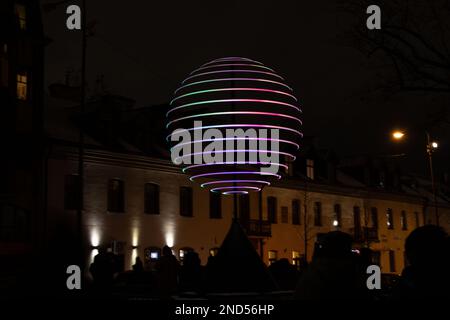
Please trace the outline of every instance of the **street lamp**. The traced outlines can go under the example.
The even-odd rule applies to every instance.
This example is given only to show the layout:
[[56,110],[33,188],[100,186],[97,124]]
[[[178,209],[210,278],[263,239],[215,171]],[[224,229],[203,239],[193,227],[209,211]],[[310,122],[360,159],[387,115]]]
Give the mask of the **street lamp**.
[[[426,149],[428,157],[429,166],[430,172],[430,178],[432,186],[432,190],[434,203],[436,221],[436,225],[440,226],[439,225],[439,219],[437,202],[436,187],[435,183],[433,166],[432,155],[433,153],[439,146],[438,142],[431,139],[430,135],[428,131],[425,131],[427,139]],[[396,130],[392,132],[392,138],[397,141],[401,140],[405,137],[405,133],[400,130]]]

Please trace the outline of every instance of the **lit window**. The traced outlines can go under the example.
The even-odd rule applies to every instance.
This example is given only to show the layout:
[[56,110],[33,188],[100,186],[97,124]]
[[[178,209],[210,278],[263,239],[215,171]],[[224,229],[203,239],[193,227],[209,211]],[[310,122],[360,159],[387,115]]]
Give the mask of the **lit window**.
[[269,264],[271,264],[277,260],[277,251],[275,250],[269,250],[268,252],[268,256]]
[[300,257],[301,259],[300,252],[298,251],[292,251],[292,264],[298,267],[300,267]]
[[394,229],[393,212],[391,208],[388,208],[387,211],[386,215],[387,227],[389,229]]
[[219,250],[219,248],[211,248],[209,251],[210,256],[211,256],[215,257],[217,254]]
[[24,5],[20,4],[15,4],[15,13],[18,20],[18,24],[20,29],[22,30],[26,30],[26,8]]
[[20,100],[27,100],[27,74],[25,73],[20,73],[18,74],[17,75],[17,98]]
[[314,180],[314,160],[310,159],[307,159],[306,161],[306,165],[307,173],[306,171],[307,176],[309,179]]
[[341,226],[341,215],[342,217],[341,205],[339,204],[335,204],[334,207],[335,220],[333,222],[333,226],[337,227]]

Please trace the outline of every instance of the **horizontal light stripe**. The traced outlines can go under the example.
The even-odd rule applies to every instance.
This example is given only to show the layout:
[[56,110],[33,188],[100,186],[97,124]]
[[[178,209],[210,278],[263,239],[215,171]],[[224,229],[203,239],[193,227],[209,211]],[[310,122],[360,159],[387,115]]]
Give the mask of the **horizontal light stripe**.
[[189,180],[193,181],[198,178],[208,177],[212,176],[223,175],[252,175],[271,176],[275,177],[280,180],[281,176],[280,175],[268,172],[252,171],[227,171],[225,172],[218,172],[206,173],[192,176]]
[[[291,128],[279,126],[270,125],[254,124],[228,124],[224,125],[215,125],[205,126],[195,127],[183,130],[190,131],[201,130],[205,129],[218,128],[259,128],[276,129],[293,132],[303,138],[303,134],[299,131]],[[169,141],[171,136],[174,134],[172,133],[167,136],[165,140]]]
[[218,181],[213,181],[202,183],[201,186],[203,188],[210,185],[220,184],[239,183],[249,183],[264,184],[268,186],[270,186],[270,182],[262,180],[216,180]]
[[214,192],[222,190],[234,190],[247,189],[251,190],[260,191],[261,189],[261,188],[249,186],[228,186],[226,187],[222,187],[212,188],[210,191]]
[[208,166],[221,165],[240,165],[244,164],[253,165],[259,165],[264,166],[269,165],[273,165],[287,169],[288,167],[287,165],[279,163],[271,162],[265,162],[245,161],[234,161],[232,162],[222,162],[210,163],[193,165],[183,168],[182,171],[185,172],[188,170],[200,167]]
[[294,105],[283,102],[271,100],[255,99],[222,99],[220,100],[210,100],[188,103],[171,109],[166,113],[166,117],[167,116],[172,112],[179,109],[183,109],[189,107],[199,105],[218,103],[240,102],[246,102],[263,103],[280,105],[289,107],[294,109],[300,112],[302,112],[300,108],[299,108]]
[[276,93],[281,95],[285,95],[290,97],[294,99],[296,101],[298,101],[296,97],[288,93],[281,91],[269,89],[257,88],[220,88],[216,89],[211,89],[196,91],[179,96],[173,99],[170,103],[170,105],[172,105],[174,101],[183,98],[193,95],[209,93],[213,92],[230,91],[246,91],[265,92]]
[[179,163],[181,159],[186,158],[197,155],[209,154],[216,153],[272,153],[284,155],[290,157],[293,162],[296,158],[295,156],[289,153],[279,151],[263,150],[256,150],[240,149],[236,149],[238,150],[232,149],[234,150],[223,150],[203,152],[189,153],[184,155],[180,157],[175,158],[174,161],[175,163]]
[[204,117],[216,116],[225,115],[259,115],[264,116],[279,117],[291,119],[296,121],[302,124],[301,120],[293,116],[277,113],[266,112],[252,111],[227,111],[225,112],[220,112],[206,113],[188,116],[179,118],[168,122],[166,126],[166,128],[167,128],[174,123],[177,122],[184,120],[197,118]]
[[239,69],[231,69],[227,70],[220,70],[205,72],[193,75],[188,77],[182,81],[182,84],[184,84],[189,80],[197,77],[204,76],[212,74],[225,73],[252,73],[263,74],[273,76],[278,78],[284,81],[284,78],[275,73],[271,72],[261,71],[257,70]]
[[267,79],[257,78],[252,78],[240,77],[238,78],[225,78],[211,79],[194,82],[187,84],[183,85],[174,91],[174,94],[177,94],[178,91],[183,89],[187,87],[199,84],[214,82],[227,81],[247,81],[266,82],[271,83],[286,87],[287,88],[291,91],[293,91],[293,89],[287,85],[281,82],[271,80]]
[[194,140],[190,142],[180,143],[171,148],[170,149],[171,153],[175,148],[182,147],[186,145],[191,145],[191,144],[207,142],[222,141],[231,141],[235,140],[239,141],[243,140],[256,141],[277,141],[283,143],[294,145],[296,147],[297,151],[300,147],[297,143],[290,141],[282,139],[268,138],[256,138],[235,137],[231,138],[218,138],[210,139]]
[[260,68],[267,70],[268,70],[275,73],[276,72],[272,69],[263,65],[254,64],[248,63],[235,63],[229,64],[231,63],[226,63],[224,64],[218,64],[210,65],[198,68],[191,72],[190,75],[194,74],[196,72],[201,70],[213,68],[218,67],[240,66],[244,66]]

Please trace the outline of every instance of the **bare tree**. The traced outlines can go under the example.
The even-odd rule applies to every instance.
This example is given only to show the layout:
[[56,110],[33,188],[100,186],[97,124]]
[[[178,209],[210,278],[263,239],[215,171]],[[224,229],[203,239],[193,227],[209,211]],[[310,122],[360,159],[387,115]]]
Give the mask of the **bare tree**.
[[366,8],[373,3],[367,0],[338,0],[338,8],[340,28],[343,31],[339,40],[342,44],[358,49],[368,57],[380,76],[376,85],[376,90],[380,89],[386,92],[393,93],[404,91],[417,91],[439,93],[450,93],[450,0],[383,0],[377,2],[382,11],[382,25],[380,30],[369,30],[366,26]]

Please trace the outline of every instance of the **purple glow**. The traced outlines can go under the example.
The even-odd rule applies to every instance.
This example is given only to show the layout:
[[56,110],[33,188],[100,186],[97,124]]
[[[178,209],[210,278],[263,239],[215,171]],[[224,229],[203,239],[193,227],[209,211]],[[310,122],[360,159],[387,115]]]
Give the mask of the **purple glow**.
[[260,165],[273,165],[285,168],[287,170],[288,166],[283,164],[271,162],[265,162],[245,161],[234,161],[232,162],[222,162],[210,163],[193,165],[183,168],[182,172],[186,172],[188,170],[198,167],[208,166],[217,165],[233,165],[237,164],[237,165],[241,164]]
[[214,116],[225,115],[234,115],[232,114],[241,115],[258,115],[276,117],[281,117],[291,119],[296,121],[302,124],[301,120],[293,116],[277,113],[268,112],[250,111],[228,111],[224,112],[220,112],[206,113],[189,116],[178,118],[167,123],[166,128],[167,128],[174,123],[177,122],[184,120],[195,118],[204,117]]
[[[202,126],[185,129],[183,130],[190,131],[201,130],[205,129],[218,128],[259,128],[276,129],[288,131],[290,131],[297,134],[301,137],[303,137],[303,134],[299,131],[291,128],[278,126],[269,125],[253,124],[229,124],[225,125],[218,125]],[[172,134],[169,134],[166,138],[167,141],[169,141]]]
[[290,141],[282,139],[266,138],[256,138],[246,137],[242,138],[238,137],[235,137],[231,138],[214,138],[210,139],[194,140],[190,142],[180,143],[176,145],[170,149],[171,151],[178,147],[181,147],[185,145],[189,145],[197,143],[209,142],[218,141],[244,140],[255,141],[277,141],[283,143],[294,145],[296,147],[297,151],[300,147],[297,143]]
[[217,181],[206,182],[201,184],[202,189],[203,188],[206,186],[215,184],[234,183],[247,183],[264,184],[270,186],[270,182],[262,180],[215,180]]
[[171,109],[166,113],[166,117],[167,116],[172,112],[178,109],[185,108],[191,106],[206,104],[216,103],[229,102],[249,102],[262,103],[266,103],[280,105],[287,106],[295,109],[300,112],[302,112],[301,109],[291,104],[283,102],[271,100],[255,99],[222,99],[220,100],[209,100],[185,104]]
[[233,189],[231,190],[246,189],[258,191],[261,191],[261,188],[250,186],[231,186],[229,187],[221,187],[213,188],[209,191],[215,192],[221,190],[226,190]]
[[211,89],[196,91],[179,96],[173,99],[170,103],[171,106],[174,101],[175,101],[182,98],[193,95],[213,92],[228,91],[257,91],[275,93],[288,96],[292,98],[296,101],[298,101],[296,97],[288,93],[281,91],[269,89],[257,88],[218,88],[216,89]]
[[182,84],[186,83],[189,80],[197,77],[211,74],[224,73],[253,73],[264,74],[276,77],[282,80],[284,80],[284,78],[274,73],[270,72],[254,70],[249,70],[245,69],[239,70],[229,69],[231,70],[223,70],[211,71],[197,74],[190,76],[184,80],[183,80]]
[[292,162],[293,161],[297,158],[295,156],[289,153],[279,151],[265,150],[244,149],[235,149],[231,150],[218,150],[216,151],[198,152],[186,154],[180,157],[175,158],[174,161],[177,163],[179,163],[181,159],[186,158],[184,157],[189,157],[197,155],[209,154],[216,153],[249,153],[271,153],[284,155],[291,158]]
[[213,82],[228,81],[252,81],[267,82],[275,84],[286,87],[287,88],[291,91],[293,91],[293,89],[287,85],[283,83],[271,80],[258,78],[220,78],[218,79],[214,79],[204,80],[187,84],[184,85],[175,90],[174,94],[177,94],[178,91],[181,90],[186,87],[198,84]]
[[236,175],[243,174],[256,175],[269,176],[273,176],[280,180],[281,176],[281,175],[276,174],[268,172],[252,171],[232,171],[228,172],[220,172],[206,173],[192,176],[189,180],[194,181],[194,179],[211,176],[222,175]]

